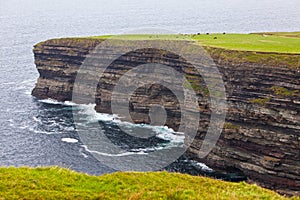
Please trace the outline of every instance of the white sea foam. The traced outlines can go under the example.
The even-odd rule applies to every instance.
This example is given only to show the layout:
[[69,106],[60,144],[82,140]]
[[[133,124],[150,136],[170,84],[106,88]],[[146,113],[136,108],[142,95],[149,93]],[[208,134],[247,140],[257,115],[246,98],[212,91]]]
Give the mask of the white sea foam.
[[157,137],[166,141],[169,141],[169,143],[145,149],[133,149],[129,152],[124,152],[120,154],[114,155],[99,152],[98,154],[110,156],[125,156],[133,154],[144,154],[147,152],[176,147],[180,147],[184,145],[184,141],[185,137],[183,133],[179,133],[170,128],[166,126],[155,126],[144,124],[135,124],[128,122],[122,121],[120,117],[116,115],[95,112],[95,104],[76,104],[72,102],[59,102],[55,100],[51,99],[40,100],[40,102],[51,104],[58,104],[72,106],[77,106],[79,109],[79,116],[81,121],[85,121],[87,123],[91,123],[101,121],[111,122],[115,123],[121,127],[126,127],[130,132],[131,130],[129,129],[137,127],[140,128],[149,129],[155,133]]
[[87,156],[84,152],[83,154],[83,149],[81,147],[79,150],[80,156],[81,154],[84,158],[88,158],[88,154]]
[[[146,124],[135,124],[128,122],[123,121],[116,115],[97,113],[94,108],[96,104],[91,104],[87,105],[78,105],[81,109],[80,114],[87,115],[88,117],[84,119],[89,122],[106,121],[110,121],[114,123],[115,123],[121,127],[126,127],[127,131],[131,131],[130,128],[134,129],[135,127],[147,129],[153,131],[156,135],[156,137],[162,139],[166,141],[169,141],[169,143],[158,146],[148,149],[142,149],[138,151],[143,152],[147,152],[151,151],[164,149],[176,147],[182,147],[184,144],[185,135],[182,133],[176,132],[172,129],[166,126],[154,126]],[[127,152],[126,154],[123,155],[127,155]]]
[[31,80],[27,80],[20,82],[22,83],[18,83],[18,85],[29,84],[35,83],[36,81],[36,79],[29,79]]
[[104,156],[113,157],[120,157],[134,155],[147,155],[147,153],[143,151],[131,152],[121,152],[116,154],[112,154],[108,153],[100,152],[92,150],[89,150],[87,146],[83,145],[81,146],[88,152]]
[[51,132],[44,131],[40,130],[37,130],[33,128],[29,128],[29,131],[39,134],[45,134],[50,135],[54,133]]
[[23,93],[26,95],[31,95],[31,89],[27,90]]
[[41,119],[38,118],[34,116],[33,119],[35,122],[41,123]]
[[74,131],[75,130],[74,127],[70,126],[69,127],[65,127],[64,130],[67,131]]
[[30,79],[32,80],[26,80],[19,83],[15,83],[16,87],[14,87],[14,90],[24,90],[24,93],[27,94],[31,94],[31,90],[36,80],[34,79]]
[[153,129],[156,133],[158,133],[157,137],[162,139],[164,140],[171,141],[175,143],[183,143],[185,138],[185,135],[182,133],[176,132],[172,129],[167,127],[168,126],[157,126],[153,127]]
[[21,126],[19,128],[23,130],[28,128],[30,126],[26,125]]
[[48,104],[63,105],[70,106],[74,106],[79,105],[70,101],[61,102],[50,98],[47,99],[39,100],[37,101]]
[[61,139],[63,142],[72,143],[76,143],[79,141],[77,139],[71,138],[63,138]]
[[103,121],[113,121],[118,118],[117,117],[116,115],[107,114],[103,113],[99,113],[95,111],[95,104],[80,104],[82,105],[77,105],[80,107],[81,111],[80,110],[79,114],[83,114],[89,116],[86,118],[84,118],[90,122]]
[[52,99],[44,99],[42,100],[37,100],[40,102],[48,104],[61,104],[63,103]]
[[204,171],[210,171],[208,172],[214,171],[214,170],[210,168],[206,165],[203,163],[198,162],[193,160],[189,161],[195,166],[199,168]]
[[15,85],[17,83],[15,82],[3,82],[5,83],[0,83],[0,86],[4,85],[2,86],[7,85]]

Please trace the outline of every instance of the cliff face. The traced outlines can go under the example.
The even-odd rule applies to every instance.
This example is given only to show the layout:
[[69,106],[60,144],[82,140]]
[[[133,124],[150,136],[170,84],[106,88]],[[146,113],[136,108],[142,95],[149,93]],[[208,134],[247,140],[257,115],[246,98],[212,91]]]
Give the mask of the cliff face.
[[[215,169],[227,170],[240,170],[253,181],[263,186],[283,192],[297,194],[300,190],[300,78],[300,72],[299,67],[300,55],[271,54],[261,53],[263,60],[243,59],[244,54],[247,58],[260,57],[259,53],[244,52],[244,53],[210,48],[208,49],[216,63],[225,83],[229,107],[223,132],[216,146],[208,156],[202,159],[197,156],[209,123],[210,111],[208,100],[209,93],[201,77],[192,71],[189,66],[175,56],[152,49],[142,52],[132,52],[121,57],[110,66],[110,70],[106,71],[97,88],[96,103],[96,111],[111,113],[110,104],[111,93],[119,78],[128,70],[138,65],[148,63],[167,63],[172,67],[185,73],[189,81],[198,95],[201,120],[198,133],[187,153],[196,159],[205,163]],[[89,52],[102,41],[94,39],[54,39],[36,45],[34,49],[35,63],[40,75],[32,94],[38,98],[50,98],[62,101],[71,101],[73,86],[77,71]],[[149,106],[156,104],[164,105],[168,116],[166,124],[176,130],[180,122],[180,109],[173,93],[166,88],[158,85],[148,85],[137,90],[132,96],[130,102],[130,114],[136,123],[150,123],[149,115]],[[231,59],[236,55],[241,57],[238,61]],[[281,57],[285,59],[283,63],[277,62]],[[292,64],[286,60],[293,60]]]

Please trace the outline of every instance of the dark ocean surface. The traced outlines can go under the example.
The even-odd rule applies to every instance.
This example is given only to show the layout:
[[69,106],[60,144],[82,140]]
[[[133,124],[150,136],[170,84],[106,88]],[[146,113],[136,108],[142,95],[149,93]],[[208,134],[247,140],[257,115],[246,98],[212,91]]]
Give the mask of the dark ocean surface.
[[[72,110],[77,109],[87,119],[99,121],[100,128],[116,140],[124,139],[118,136],[119,130],[116,122],[112,121],[112,116],[93,113],[93,105],[75,105],[71,103],[60,104],[51,100],[39,101],[30,95],[38,76],[35,68],[32,50],[34,44],[51,38],[62,37],[94,35],[113,34],[119,34],[137,29],[146,28],[165,29],[179,33],[216,32],[235,32],[294,31],[300,31],[300,5],[298,0],[262,0],[258,1],[252,0],[245,1],[241,0],[146,0],[140,1],[136,0],[84,1],[68,0],[64,1],[26,0],[22,1],[12,0],[0,0],[0,7],[0,129],[0,166],[42,166],[57,165],[92,174],[100,174],[115,171],[103,163],[99,162],[85,147],[81,142],[74,126],[72,118]],[[132,131],[148,130],[158,133],[158,143],[165,144],[182,144],[183,138],[179,137],[172,137],[172,131],[164,127],[138,127],[132,124]],[[205,168],[203,164],[183,159],[169,167],[170,170],[188,171],[190,169],[198,169]],[[146,144],[147,148],[151,148],[151,144]],[[133,143],[130,148],[137,148]]]

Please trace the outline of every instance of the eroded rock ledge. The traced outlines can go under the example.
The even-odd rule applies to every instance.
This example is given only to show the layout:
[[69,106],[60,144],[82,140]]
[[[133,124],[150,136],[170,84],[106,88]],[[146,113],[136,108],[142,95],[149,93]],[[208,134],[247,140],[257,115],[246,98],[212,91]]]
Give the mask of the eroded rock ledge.
[[[155,62],[156,63],[167,63],[171,66],[184,72],[198,95],[201,115],[201,121],[198,134],[187,153],[197,159],[216,169],[226,170],[239,169],[253,181],[260,185],[283,193],[300,195],[300,73],[300,55],[244,52],[238,52],[211,48],[207,48],[216,63],[225,83],[228,100],[229,109],[226,119],[226,123],[217,145],[205,159],[199,159],[197,155],[208,126],[210,113],[207,89],[201,78],[195,73],[177,57],[151,49],[146,52],[132,52],[120,57],[105,73],[105,78],[101,78],[96,97],[96,111],[110,113],[110,98],[111,92],[118,79],[128,70],[139,64]],[[71,101],[73,86],[78,69],[88,54],[102,40],[78,38],[69,39],[55,39],[40,43],[34,47],[35,63],[40,74],[36,87],[32,90],[32,95],[41,99],[50,98],[62,101]],[[180,111],[177,101],[174,101],[174,96],[168,89],[155,85],[139,88],[132,96],[130,106],[131,117],[138,123],[149,123],[149,105],[154,104],[160,104],[166,107],[168,118],[167,125],[176,129],[180,121]],[[259,59],[260,53],[263,60]]]

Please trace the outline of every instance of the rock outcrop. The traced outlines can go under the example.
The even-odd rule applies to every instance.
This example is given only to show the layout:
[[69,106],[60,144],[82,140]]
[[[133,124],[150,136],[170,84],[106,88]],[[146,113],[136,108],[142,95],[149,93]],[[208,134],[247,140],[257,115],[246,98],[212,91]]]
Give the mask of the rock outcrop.
[[[167,52],[158,51],[154,49],[132,52],[122,56],[110,66],[99,83],[96,96],[96,110],[100,112],[111,113],[110,104],[111,91],[118,80],[126,71],[140,64],[153,63],[166,63],[185,74],[199,98],[199,109],[201,116],[198,134],[188,150],[187,154],[215,169],[228,171],[235,170],[240,170],[252,181],[269,188],[288,194],[300,195],[300,60],[300,55],[290,54],[240,52],[211,48],[207,48],[223,77],[226,89],[229,107],[224,128],[216,146],[207,157],[201,159],[197,156],[208,126],[210,117],[209,93],[201,77],[196,73],[181,59]],[[79,68],[87,56],[101,41],[100,39],[68,38],[50,40],[37,44],[34,48],[35,63],[40,74],[36,86],[32,92],[33,96],[41,99],[50,98],[62,101],[68,101],[72,100],[73,85]],[[129,107],[131,116],[136,123],[150,123],[149,106],[158,104],[164,105],[168,116],[166,124],[176,130],[180,122],[180,108],[173,93],[167,88],[157,85],[149,85],[140,88],[132,95]]]

